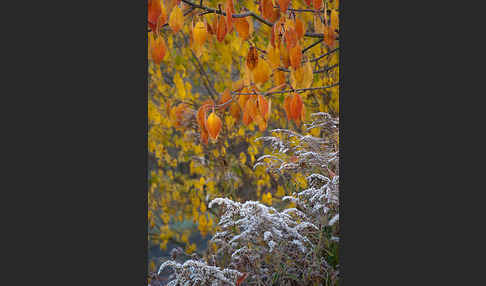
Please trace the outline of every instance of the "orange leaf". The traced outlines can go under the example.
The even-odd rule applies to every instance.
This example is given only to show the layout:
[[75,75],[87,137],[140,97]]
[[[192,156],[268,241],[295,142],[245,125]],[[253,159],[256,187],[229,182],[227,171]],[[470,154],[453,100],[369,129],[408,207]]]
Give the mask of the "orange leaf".
[[201,131],[206,131],[206,109],[204,105],[198,109],[197,116],[197,122],[199,126]]
[[202,129],[201,130],[200,134],[201,138],[201,141],[202,143],[207,145],[208,143],[208,138],[209,136],[207,131]]
[[284,100],[284,109],[286,112],[287,119],[290,120],[292,119],[290,105],[291,105],[292,97],[294,96],[286,96]]
[[159,28],[166,24],[167,22],[167,13],[166,9],[164,5],[162,5],[161,8],[162,8],[161,11],[161,15],[160,15],[158,24]]
[[233,4],[232,0],[227,0],[226,9],[226,22],[228,33],[231,33],[233,29],[232,21],[233,22],[232,14],[234,11]]
[[255,83],[262,84],[269,80],[271,72],[270,68],[268,64],[265,60],[262,59],[258,61],[258,65],[257,66],[252,72],[253,72],[253,76]]
[[157,27],[158,20],[161,13],[161,9],[160,0],[149,0],[148,3],[148,23],[152,31],[155,32]]
[[256,103],[255,98],[251,97],[246,101],[246,102],[244,110],[243,119],[243,123],[246,125],[250,124],[255,118],[258,112]]
[[313,72],[311,63],[308,61],[302,66],[297,69],[291,69],[291,73],[290,76],[291,80],[291,84],[293,88],[308,88],[311,86],[313,79]]
[[301,98],[299,94],[295,94],[293,97],[291,103],[290,101],[290,106],[291,116],[294,120],[298,120],[300,119],[302,115],[302,111],[303,103]]
[[246,40],[248,38],[249,34],[249,24],[246,18],[246,17],[244,18],[234,18],[235,26],[236,30],[238,34],[242,39],[242,40]]
[[273,69],[277,68],[280,64],[280,52],[278,48],[274,47],[269,43],[269,44],[267,48],[267,57],[269,61],[271,66]]
[[[244,109],[246,105],[246,103],[249,97],[249,95],[243,94],[244,95],[239,95],[238,102],[241,109]],[[242,93],[247,93],[245,88]]]
[[323,1],[321,0],[313,0],[313,5],[315,10],[321,10],[323,6]]
[[181,30],[182,26],[183,26],[184,18],[181,8],[179,6],[175,6],[172,11],[170,15],[169,24],[170,28],[172,29],[174,33],[176,33]]
[[258,125],[260,131],[262,132],[266,129],[267,125],[267,123],[264,119],[260,114],[257,114],[255,118],[255,121]]
[[285,77],[285,73],[283,71],[277,70],[275,72],[274,70],[273,77],[274,83],[275,85],[279,85],[284,84],[286,79]]
[[261,12],[263,16],[265,19],[273,22],[275,15],[274,16],[275,10],[274,12],[273,4],[272,0],[261,0],[260,5]]
[[217,18],[216,34],[217,38],[218,41],[221,42],[223,41],[227,33],[227,28],[225,19],[223,16],[219,15]]
[[245,279],[248,275],[248,273],[243,273],[243,275],[238,278],[236,282],[236,286],[240,286],[240,285]]
[[[230,91],[227,87],[223,93],[218,103],[220,105],[222,105],[232,100],[232,97],[230,93]],[[221,107],[224,109],[226,109],[230,106],[227,104]]]
[[206,23],[207,27],[207,30],[209,34],[213,35],[215,34],[216,24],[216,18],[213,19],[213,24],[211,24],[208,22]]
[[297,34],[294,28],[289,26],[285,31],[284,38],[285,36],[285,41],[288,48],[291,48],[295,46],[297,42]]
[[249,50],[246,61],[248,68],[251,70],[255,69],[258,63],[258,54],[257,49],[253,46],[252,45],[249,49]]
[[311,4],[311,0],[305,0],[305,1],[307,5],[307,6],[311,6],[312,2]]
[[244,109],[243,116],[242,120],[243,124],[247,126],[248,125],[252,122],[252,120],[248,113],[248,111],[247,113]]
[[206,114],[210,107],[214,106],[214,102],[210,99],[204,102],[198,110],[196,117],[198,124],[201,130],[207,131],[206,128]]
[[267,121],[269,117],[270,113],[271,103],[271,99],[270,99],[267,101],[263,95],[258,95],[258,108],[260,113],[265,121]]
[[250,96],[249,100],[247,101],[246,108],[250,116],[254,121],[258,113],[257,100],[256,96]]
[[222,122],[220,118],[216,115],[214,111],[208,116],[208,117],[206,121],[206,128],[208,131],[209,135],[212,140],[217,140],[217,138],[220,132],[222,126]]
[[297,43],[292,49],[291,47],[289,53],[291,66],[295,69],[299,68],[301,66],[302,56],[302,50],[300,46],[301,45]]
[[336,35],[332,26],[324,26],[324,40],[326,44],[327,44],[329,48],[333,48],[335,43]]
[[280,10],[283,13],[285,13],[288,8],[290,1],[291,0],[280,0],[276,1],[278,2]]
[[295,23],[295,29],[297,37],[297,41],[298,40],[302,39],[305,33],[305,29],[306,29],[304,22],[302,21],[298,18],[296,18]]
[[187,123],[190,118],[191,114],[192,113],[187,104],[183,103],[182,103],[171,109],[171,119],[174,123],[174,126],[178,128],[178,127],[182,127],[186,126]]
[[205,24],[201,21],[198,21],[195,26],[194,26],[192,35],[193,35],[194,44],[198,47],[202,46],[205,42],[207,38],[207,28]]
[[165,40],[160,36],[156,38],[158,39],[154,39],[152,40],[151,53],[152,59],[156,64],[160,64],[164,57],[166,53],[167,49],[165,42]]
[[237,102],[232,102],[230,106],[230,110],[229,110],[232,117],[233,117],[238,121],[240,118],[241,113],[240,108]]

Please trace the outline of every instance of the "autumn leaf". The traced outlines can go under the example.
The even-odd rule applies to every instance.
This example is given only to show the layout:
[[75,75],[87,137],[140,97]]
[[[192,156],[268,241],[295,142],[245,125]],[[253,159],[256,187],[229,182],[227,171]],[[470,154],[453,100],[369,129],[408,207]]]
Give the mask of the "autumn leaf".
[[162,11],[160,3],[160,0],[149,0],[148,3],[148,22],[150,29],[154,32],[155,32],[157,27],[158,21]]
[[289,53],[291,66],[295,69],[299,68],[301,66],[302,56],[302,49],[299,43],[297,43],[294,47],[290,48],[290,49]]
[[258,108],[260,113],[265,121],[268,121],[270,115],[271,103],[271,99],[267,100],[263,95],[258,95]]
[[285,31],[284,37],[285,39],[286,44],[289,49],[295,46],[297,42],[297,34],[293,26],[288,26]]
[[243,110],[243,122],[245,125],[249,125],[254,119],[256,116],[258,111],[256,101],[254,97],[250,97],[246,102],[245,106]]
[[280,66],[280,53],[279,49],[273,46],[269,43],[268,47],[267,48],[267,57],[271,67],[274,69]]
[[331,21],[330,19],[332,29],[336,30],[339,29],[339,18],[337,10],[333,10],[335,9],[331,10],[331,16],[330,14]]
[[193,39],[196,46],[198,47],[202,46],[205,42],[207,38],[207,28],[205,24],[201,21],[198,21],[194,27],[193,30]]
[[262,14],[265,19],[270,21],[272,22],[274,21],[276,16],[275,13],[272,0],[261,0],[260,9]]
[[224,109],[228,109],[229,105],[227,104],[225,104],[231,100],[232,100],[232,96],[231,96],[229,88],[227,88],[223,93],[218,103],[220,105],[225,105],[220,108]]
[[295,21],[295,28],[297,39],[297,40],[301,40],[303,37],[305,33],[305,28],[306,30],[305,23],[303,21],[298,18],[296,18]]
[[[240,94],[238,100],[239,105],[241,109],[245,109],[246,103],[249,97],[249,95],[245,94]],[[245,91],[246,91],[246,89],[242,90]],[[246,92],[241,92],[244,93],[248,93]]]
[[181,77],[179,74],[180,73],[176,73],[173,79],[174,83],[175,83],[176,91],[179,96],[179,98],[184,99],[186,98],[186,92],[183,79]]
[[234,102],[233,101],[230,105],[230,109],[229,111],[232,117],[236,119],[237,122],[240,118],[241,114],[240,108],[238,103]]
[[151,55],[152,59],[156,64],[160,64],[164,58],[167,50],[166,44],[164,39],[160,36],[151,41]]
[[246,110],[253,121],[256,117],[258,113],[257,103],[257,99],[256,96],[250,96],[249,100],[247,101],[245,110],[245,112]]
[[242,38],[242,40],[244,40],[248,39],[249,33],[249,24],[246,18],[246,17],[242,18],[235,18],[233,19],[238,36]]
[[253,72],[253,76],[255,83],[259,84],[263,84],[269,80],[271,71],[269,66],[267,62],[265,60],[261,59],[259,59],[257,67],[251,72]]
[[314,23],[314,29],[316,33],[324,33],[324,24],[322,22],[321,17],[320,19],[319,15],[314,15],[313,21]]
[[224,17],[220,15],[218,15],[216,25],[216,32],[217,40],[221,43],[224,39],[227,33],[227,29],[226,22]]
[[284,100],[284,104],[283,104],[285,112],[286,112],[287,119],[289,120],[293,119],[291,113],[291,106],[292,96],[286,96]]
[[328,46],[329,48],[333,48],[335,43],[336,35],[336,34],[332,26],[324,26],[324,41]]
[[174,126],[178,128],[183,127],[187,127],[188,124],[191,116],[193,114],[188,105],[184,103],[182,103],[171,109],[171,118],[174,123]]
[[267,123],[265,119],[264,121],[264,118],[259,114],[257,114],[255,118],[255,122],[256,122],[258,126],[260,131],[263,132],[267,127]]
[[209,137],[213,140],[217,140],[219,134],[222,126],[222,122],[218,115],[216,115],[214,111],[208,116],[208,117],[206,121],[206,128],[208,131]]
[[315,10],[321,10],[323,6],[323,0],[312,0],[313,6]]
[[173,32],[176,33],[180,31],[183,25],[184,19],[184,17],[182,11],[180,7],[176,5],[172,10],[169,20],[169,25]]
[[299,94],[294,94],[294,95],[290,103],[290,107],[291,117],[295,120],[297,120],[301,118],[302,114],[303,103],[301,98]]
[[279,70],[275,70],[273,74],[274,85],[280,85],[284,83],[285,83],[286,77],[284,72]]
[[308,88],[312,85],[313,79],[313,72],[311,63],[308,61],[303,65],[301,66],[297,69],[291,69],[291,75],[290,73],[291,83],[293,87],[298,89],[303,88]]
[[278,2],[280,10],[283,13],[285,13],[288,8],[290,1],[291,0],[280,0],[276,1]]
[[247,65],[250,70],[251,70],[255,69],[258,63],[258,54],[257,49],[253,46],[251,46],[247,55],[246,62]]
[[241,283],[245,280],[248,275],[248,273],[244,273],[237,279],[236,284],[236,286],[240,286]]
[[280,49],[281,54],[281,58],[283,66],[283,67],[288,68],[290,65],[291,64],[290,59],[289,49],[285,47],[281,48],[283,49]]
[[232,32],[233,28],[233,22],[232,13],[234,13],[234,9],[232,0],[227,0],[226,7],[226,20],[227,32],[230,33]]

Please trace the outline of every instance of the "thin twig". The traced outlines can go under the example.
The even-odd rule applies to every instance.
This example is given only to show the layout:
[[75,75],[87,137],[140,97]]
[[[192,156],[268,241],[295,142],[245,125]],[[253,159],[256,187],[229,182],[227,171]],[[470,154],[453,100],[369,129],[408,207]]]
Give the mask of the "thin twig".
[[330,70],[339,66],[339,64],[335,64],[329,67],[318,70],[313,73],[321,73],[326,72]]
[[[267,96],[277,94],[292,92],[302,92],[315,90],[326,89],[334,87],[340,84],[338,82],[327,86],[317,87],[308,88],[298,89],[285,90],[281,91],[268,92],[263,94],[265,96]],[[257,95],[257,93],[231,93],[234,95]]]
[[325,54],[322,55],[316,58],[309,60],[310,62],[317,61],[326,56],[331,54],[332,53],[340,49],[338,48],[340,47],[338,47],[334,49]]
[[309,46],[303,49],[302,52],[303,53],[304,53],[313,47],[324,41],[324,39],[320,39]]
[[200,72],[205,78],[207,82],[207,84],[204,82],[203,82],[205,86],[209,93],[210,97],[214,100],[215,100],[215,96],[217,96],[217,92],[214,90],[213,85],[210,80],[202,65],[199,61],[199,60],[192,50],[191,51],[192,55],[195,61],[198,65],[198,68]]

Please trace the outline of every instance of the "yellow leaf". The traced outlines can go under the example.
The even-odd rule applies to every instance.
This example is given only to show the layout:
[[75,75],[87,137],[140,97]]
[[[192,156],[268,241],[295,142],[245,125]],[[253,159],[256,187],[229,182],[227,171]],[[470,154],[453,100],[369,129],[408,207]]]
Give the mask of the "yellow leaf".
[[186,96],[185,88],[184,87],[184,83],[182,79],[178,73],[176,73],[173,80],[175,84],[177,93],[181,100],[184,100]]

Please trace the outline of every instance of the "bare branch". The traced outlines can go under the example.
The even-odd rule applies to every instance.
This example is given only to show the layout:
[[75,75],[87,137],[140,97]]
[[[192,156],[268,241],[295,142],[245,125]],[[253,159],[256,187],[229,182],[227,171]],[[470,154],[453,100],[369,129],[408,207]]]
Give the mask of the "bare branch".
[[330,70],[339,66],[339,64],[335,64],[329,67],[318,70],[313,73],[321,73],[326,72]]
[[338,47],[334,49],[325,54],[322,55],[316,58],[309,60],[310,62],[317,61],[323,58],[324,57],[329,55],[338,50],[339,50],[339,47]]

